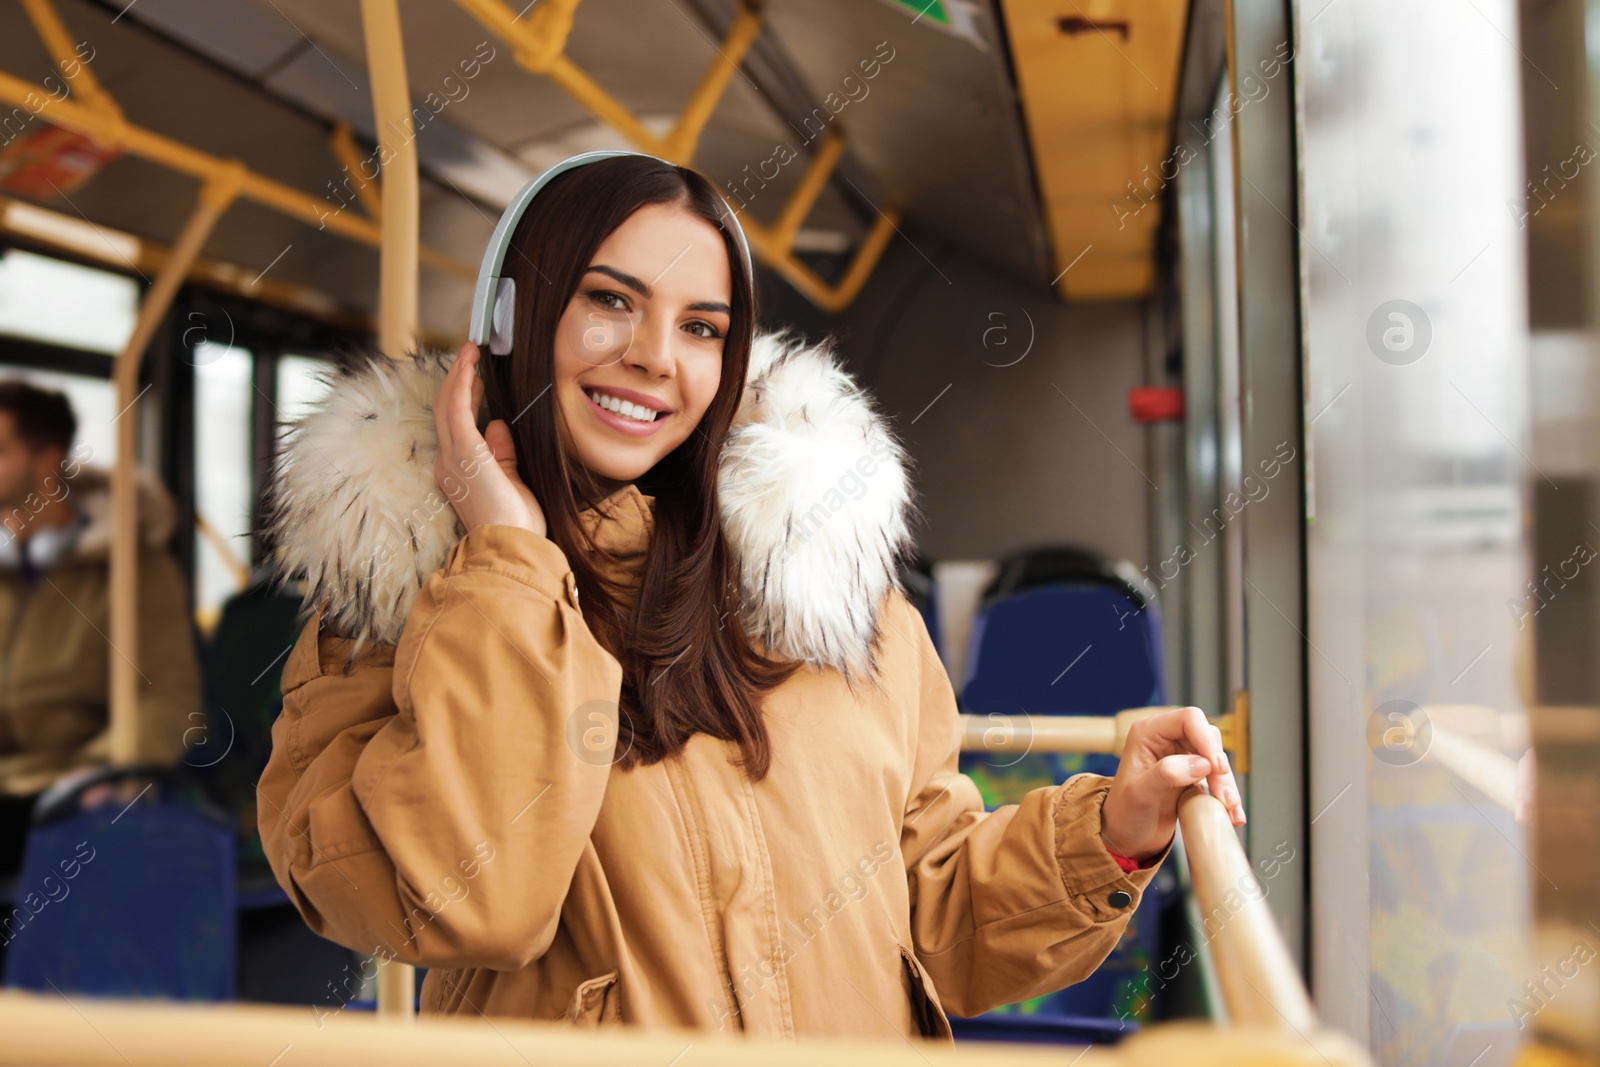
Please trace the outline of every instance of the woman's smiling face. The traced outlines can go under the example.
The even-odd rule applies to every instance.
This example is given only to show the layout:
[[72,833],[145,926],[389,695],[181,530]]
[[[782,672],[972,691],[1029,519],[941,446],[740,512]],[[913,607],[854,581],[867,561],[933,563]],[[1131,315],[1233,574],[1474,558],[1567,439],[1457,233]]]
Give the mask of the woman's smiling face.
[[613,488],[641,477],[693,433],[715,397],[721,381],[724,341],[731,324],[731,273],[726,245],[717,229],[679,204],[652,204],[639,209],[598,247],[558,325],[554,353],[554,389],[571,451],[585,469]]

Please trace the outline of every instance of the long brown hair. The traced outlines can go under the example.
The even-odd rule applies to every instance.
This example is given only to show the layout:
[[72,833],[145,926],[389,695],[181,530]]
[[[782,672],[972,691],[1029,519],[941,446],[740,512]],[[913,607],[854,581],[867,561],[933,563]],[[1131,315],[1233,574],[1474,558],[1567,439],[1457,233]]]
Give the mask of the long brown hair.
[[[550,539],[563,551],[578,583],[582,613],[595,636],[624,666],[617,741],[620,765],[650,764],[681,750],[696,732],[738,743],[746,772],[760,780],[770,768],[771,749],[758,698],[794,674],[799,662],[770,660],[756,650],[740,622],[735,561],[722,532],[717,484],[719,455],[742,395],[756,324],[756,292],[731,227],[731,212],[709,181],[692,170],[637,155],[598,161],[560,175],[541,191],[515,229],[506,262],[516,287],[516,318],[510,357],[485,356],[480,362],[490,419],[505,419],[511,428],[520,473],[545,512]],[[655,499],[654,528],[631,613],[592,561],[605,554],[580,523],[579,491],[587,501],[600,494],[595,479],[568,451],[554,394],[554,351],[558,324],[600,245],[636,211],[651,204],[679,204],[720,231],[727,249],[732,282],[730,327],[725,338],[719,390],[695,431],[636,483]],[[550,392],[546,417],[516,417]]]

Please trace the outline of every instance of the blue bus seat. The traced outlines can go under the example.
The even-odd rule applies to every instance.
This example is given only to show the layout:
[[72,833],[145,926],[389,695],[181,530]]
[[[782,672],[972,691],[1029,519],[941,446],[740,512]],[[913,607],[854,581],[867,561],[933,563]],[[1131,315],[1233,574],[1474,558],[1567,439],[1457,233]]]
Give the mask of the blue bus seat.
[[[230,820],[195,792],[185,775],[161,768],[108,769],[73,783],[65,795],[46,792],[39,802],[27,841],[15,901],[0,919],[7,941],[3,985],[38,992],[209,1001],[232,1000],[235,987],[235,840]],[[84,810],[78,802],[83,791],[95,783],[152,779],[133,802],[115,801]]]
[[[1106,561],[1087,552],[1063,547],[1031,550],[1002,561],[996,579],[985,592],[973,624],[966,677],[959,693],[965,713],[993,716],[997,725],[1024,732],[1031,718],[1062,715],[1111,715],[1125,709],[1166,703],[1159,607]],[[957,1032],[969,1037],[1009,1035],[1018,1040],[1115,1041],[1152,1017],[1149,970],[1161,957],[1161,918],[1168,903],[1157,879],[1147,889],[1122,941],[1089,979],[1067,989],[962,1022]],[[1080,772],[1114,775],[1118,761],[1111,755],[1035,753],[995,755],[969,751],[961,756],[961,769],[975,780],[989,808],[1018,801],[1032,788],[1057,784]]]

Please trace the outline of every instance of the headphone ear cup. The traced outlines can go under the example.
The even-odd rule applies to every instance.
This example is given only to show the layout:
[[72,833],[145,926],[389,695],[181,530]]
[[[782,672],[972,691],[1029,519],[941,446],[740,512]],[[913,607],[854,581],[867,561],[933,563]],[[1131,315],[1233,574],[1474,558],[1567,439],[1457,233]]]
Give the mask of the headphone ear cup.
[[491,332],[489,342],[490,354],[498,356],[508,355],[512,347],[515,318],[515,283],[513,278],[503,277],[498,280],[491,319]]

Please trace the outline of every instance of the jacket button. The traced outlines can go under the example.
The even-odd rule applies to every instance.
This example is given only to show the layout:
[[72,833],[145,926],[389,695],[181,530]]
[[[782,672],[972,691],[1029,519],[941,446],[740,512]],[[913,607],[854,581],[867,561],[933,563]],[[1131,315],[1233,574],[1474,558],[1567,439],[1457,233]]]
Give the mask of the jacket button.
[[1114,908],[1124,908],[1128,906],[1132,903],[1132,898],[1130,894],[1125,891],[1119,890],[1110,894],[1107,899],[1107,903]]
[[569,599],[574,608],[580,608],[579,601],[579,591],[575,577],[571,572],[567,572],[564,582]]

